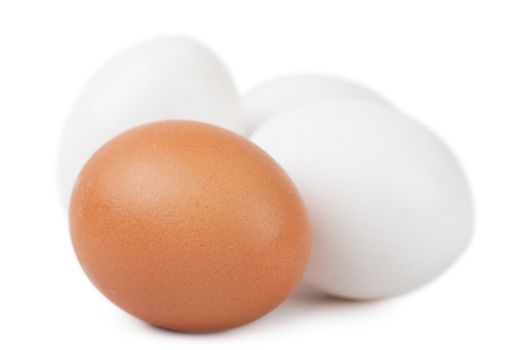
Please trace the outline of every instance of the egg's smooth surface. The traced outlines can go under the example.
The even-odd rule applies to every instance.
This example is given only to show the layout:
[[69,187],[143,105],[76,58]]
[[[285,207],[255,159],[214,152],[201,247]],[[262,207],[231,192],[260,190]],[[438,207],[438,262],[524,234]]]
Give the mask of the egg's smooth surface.
[[197,41],[181,36],[167,36],[144,41],[123,51],[107,62],[88,82],[75,103],[66,122],[62,137],[59,158],[59,186],[63,202],[67,205],[74,182],[84,164],[95,151],[111,138],[132,127],[151,122],[169,119],[183,119],[207,122],[241,133],[244,129],[240,111],[240,99],[227,69],[213,53]]
[[375,92],[357,83],[340,78],[321,74],[293,74],[274,79],[264,83],[256,87],[242,98],[243,115],[246,120],[248,132],[251,133],[259,126],[270,118],[278,114],[302,107],[307,104],[326,98],[341,97],[364,100],[382,105],[389,108],[393,108],[387,100]]
[[70,210],[70,224],[72,240],[78,259],[89,277],[102,293],[123,309],[143,320],[170,329],[195,332],[220,330],[240,325],[258,318],[280,304],[302,278],[310,252],[309,226],[305,207],[297,190],[287,175],[272,158],[251,142],[229,131],[208,124],[185,121],[166,121],[137,127],[114,138],[95,153],[82,170],[73,193]]
[[306,282],[325,292],[345,298],[370,299],[389,297],[410,291],[432,280],[453,263],[465,249],[473,230],[473,206],[467,182],[459,163],[446,145],[435,135],[417,122],[394,111],[369,102],[338,98],[324,101],[274,117],[259,128],[251,139],[274,157],[293,179],[305,201],[312,227],[312,254],[305,278]]

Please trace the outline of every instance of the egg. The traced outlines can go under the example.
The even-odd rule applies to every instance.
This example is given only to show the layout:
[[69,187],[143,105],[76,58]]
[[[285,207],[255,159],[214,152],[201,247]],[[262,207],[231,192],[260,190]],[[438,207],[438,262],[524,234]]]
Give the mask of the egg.
[[207,48],[195,40],[180,36],[167,36],[147,40],[124,50],[106,63],[95,74],[80,93],[70,113],[63,131],[59,155],[58,182],[63,204],[67,206],[74,182],[84,164],[95,151],[111,138],[132,127],[151,122],[168,119],[183,119],[208,122],[242,134],[244,127],[240,112],[240,99],[228,71],[218,58]]
[[305,278],[306,283],[331,295],[353,299],[373,299],[390,297],[411,291],[434,279],[455,262],[467,246],[473,230],[473,205],[468,184],[459,162],[442,140],[415,120],[378,104],[354,99],[332,98],[277,115],[258,128],[251,139],[270,154],[287,172],[298,187],[305,201],[312,228],[312,254]]
[[166,121],[144,125],[130,130],[114,138],[97,151],[86,164],[79,177],[72,196],[70,211],[70,226],[73,245],[80,263],[91,280],[103,294],[121,308],[141,319],[158,326],[174,330],[194,332],[216,331],[244,324],[260,317],[280,304],[300,281],[307,264],[310,250],[309,224],[305,207],[295,185],[274,160],[254,144],[232,132],[207,124],[189,121]]
[[349,98],[369,101],[393,109],[390,103],[384,98],[375,92],[359,84],[341,78],[320,74],[293,74],[274,79],[264,83],[254,89],[244,96],[242,100],[243,110],[243,115],[246,120],[248,132],[252,133],[266,120],[278,114],[304,106],[306,104],[319,100],[332,97],[345,97]]

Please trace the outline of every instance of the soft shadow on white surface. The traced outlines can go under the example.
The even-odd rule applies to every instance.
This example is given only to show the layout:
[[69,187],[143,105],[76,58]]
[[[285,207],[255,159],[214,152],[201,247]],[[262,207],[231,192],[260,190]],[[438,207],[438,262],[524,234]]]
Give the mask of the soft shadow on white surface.
[[316,318],[322,315],[335,314],[345,315],[345,318],[349,320],[354,316],[364,317],[382,310],[391,302],[387,300],[368,301],[348,300],[331,296],[315,290],[305,285],[300,285],[283,304],[264,317],[246,326],[246,328],[261,329],[275,328],[293,324],[295,322],[303,322],[305,317],[314,322]]

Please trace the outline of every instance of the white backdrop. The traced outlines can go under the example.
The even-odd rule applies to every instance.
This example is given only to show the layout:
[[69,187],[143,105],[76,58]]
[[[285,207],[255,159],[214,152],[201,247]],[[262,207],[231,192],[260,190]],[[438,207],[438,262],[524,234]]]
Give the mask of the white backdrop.
[[[525,4],[521,1],[386,1],[226,1],[14,1],[0,1],[0,349],[42,349],[62,347],[80,349],[232,348],[247,349],[285,348],[406,349],[525,348],[525,284]],[[182,32],[209,44],[230,67],[242,93],[262,81],[285,73],[313,71],[339,75],[361,82],[381,92],[399,108],[432,128],[448,142],[465,166],[475,196],[477,215],[475,238],[460,261],[437,281],[409,295],[376,303],[348,303],[319,297],[302,288],[271,314],[251,324],[228,332],[203,335],[189,335],[159,330],[134,319],[118,309],[97,292],[80,269],[69,242],[67,220],[58,201],[55,170],[59,133],[71,104],[87,79],[104,61],[124,47],[153,35]]]

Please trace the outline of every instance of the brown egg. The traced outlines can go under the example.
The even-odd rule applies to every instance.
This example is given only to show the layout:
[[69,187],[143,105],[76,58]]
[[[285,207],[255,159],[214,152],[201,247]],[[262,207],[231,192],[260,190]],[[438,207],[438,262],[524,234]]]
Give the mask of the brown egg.
[[102,293],[121,308],[141,319],[164,328],[195,332],[220,330],[244,324],[265,314],[281,303],[301,279],[306,266],[310,250],[309,228],[305,209],[296,188],[284,171],[264,152],[252,143],[233,133],[211,125],[186,121],[167,121],[142,126],[128,131],[113,139],[96,152],[85,166],[77,181],[70,206],[70,225],[73,244],[80,262],[89,277]]

